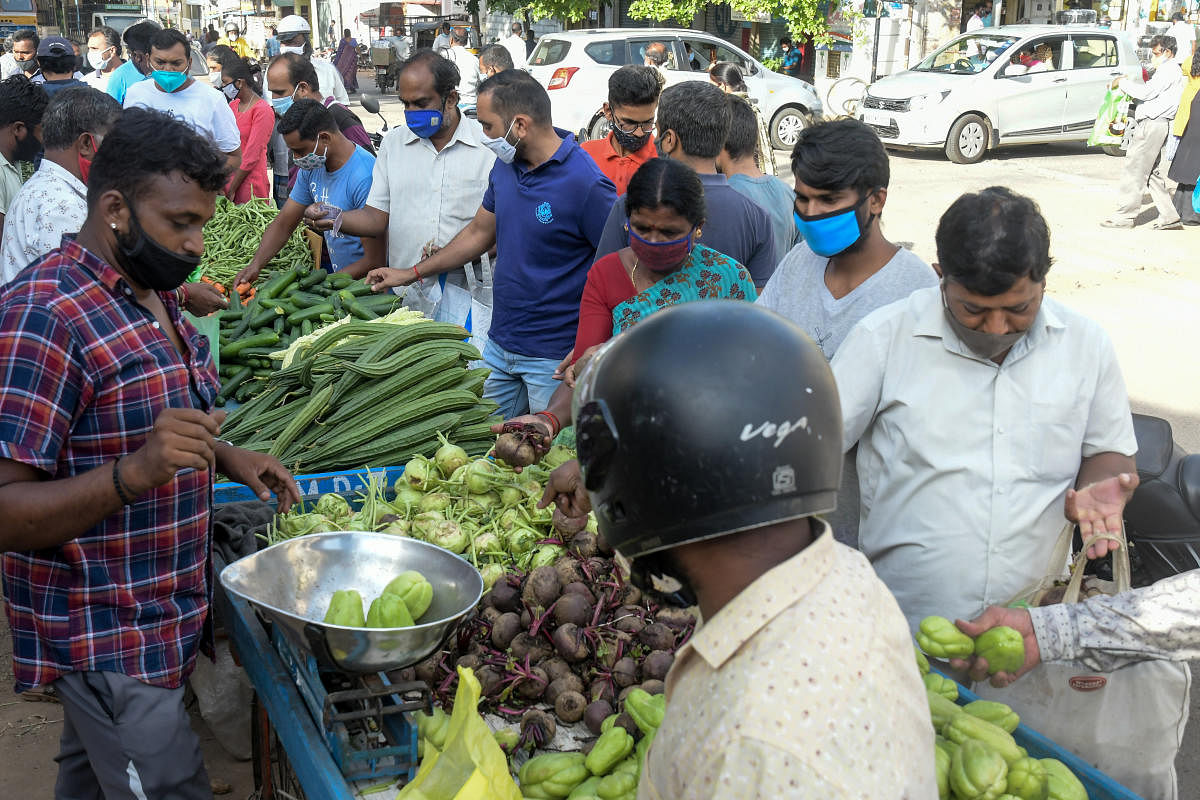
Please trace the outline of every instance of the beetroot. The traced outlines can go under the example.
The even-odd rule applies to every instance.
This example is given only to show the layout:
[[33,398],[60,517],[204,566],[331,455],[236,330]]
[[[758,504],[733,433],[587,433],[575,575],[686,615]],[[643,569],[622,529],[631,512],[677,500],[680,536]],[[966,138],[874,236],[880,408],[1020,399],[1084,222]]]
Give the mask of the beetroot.
[[501,435],[497,439],[493,452],[496,458],[514,467],[522,468],[533,464],[549,450],[549,442],[545,433],[539,426],[525,423],[507,422],[503,426]]
[[479,613],[479,617],[492,626],[499,618],[503,612],[493,606],[488,605],[483,607]]
[[646,627],[646,623],[642,615],[644,613],[639,608],[632,606],[622,606],[615,612],[613,625],[616,629],[631,635],[635,635],[639,633]]
[[484,599],[484,603],[498,609],[503,612],[520,610],[520,588],[509,583],[507,576],[495,583]]
[[661,680],[654,679],[645,681],[641,684],[641,688],[649,694],[653,695],[665,693],[665,683]]
[[602,699],[611,702],[615,699],[612,683],[602,678],[598,678],[589,685],[587,696],[593,701]]
[[437,674],[439,663],[440,652],[439,652],[420,662],[414,668],[414,672],[416,679],[433,687],[437,682]]
[[562,583],[554,566],[542,566],[533,570],[526,581],[522,594],[522,599],[530,607],[548,608],[560,596]]
[[629,634],[616,630],[611,630],[603,635],[603,644],[598,650],[598,660],[603,667],[610,670],[615,666],[621,656],[629,652],[632,645],[632,638]]
[[585,529],[588,522],[587,516],[579,517],[569,517],[563,513],[560,509],[555,508],[552,517],[552,526],[554,530],[562,535],[564,539],[568,539],[572,537]]
[[578,560],[570,556],[564,556],[557,561],[554,565],[556,571],[559,577],[560,582],[564,587],[572,583],[584,581],[585,577],[579,564]]
[[659,650],[655,650],[649,653],[642,661],[641,669],[644,680],[664,680],[674,661],[674,657],[671,653]]
[[605,700],[597,700],[590,703],[586,708],[584,715],[584,722],[589,731],[598,736],[601,732],[603,721],[614,713],[613,705]]
[[596,545],[598,553],[606,557],[610,557],[614,554],[614,550],[603,535],[597,532],[596,537]]
[[531,742],[537,747],[543,747],[553,739],[557,731],[557,727],[553,716],[539,709],[529,709],[523,715],[521,721],[521,738],[523,742]]
[[591,622],[593,608],[584,596],[576,593],[569,593],[561,596],[555,605],[553,614],[556,624],[560,626],[568,623],[572,623],[580,627],[585,627]]
[[563,594],[573,593],[578,594],[586,598],[589,603],[595,603],[596,599],[595,595],[585,582],[580,580],[567,583],[563,589]]
[[621,687],[629,687],[637,682],[637,667],[635,661],[631,658],[625,657],[618,660],[611,670],[614,682]]
[[696,618],[689,610],[681,608],[667,606],[657,610],[654,615],[655,621],[662,623],[675,630],[683,630],[696,623]]
[[582,681],[577,675],[572,674],[568,677],[560,678],[552,680],[544,693],[543,698],[546,702],[553,705],[556,701],[559,695],[565,692],[575,692],[582,693],[584,689],[584,685]]
[[585,698],[581,693],[574,691],[567,691],[559,695],[554,703],[555,714],[564,722],[569,723],[578,722],[584,715],[587,705]]
[[468,653],[458,658],[455,663],[456,667],[461,668],[468,668],[474,670],[478,669],[482,664],[482,659],[478,654]]
[[619,597],[619,601],[624,605],[637,606],[643,601],[642,592],[638,588],[631,583],[625,583],[622,588]]
[[659,650],[668,651],[673,649],[675,645],[675,633],[663,623],[652,623],[644,628],[637,635],[638,640],[652,650]]
[[576,624],[568,623],[558,627],[552,637],[556,651],[566,662],[575,663],[585,659],[591,654],[582,630]]
[[516,661],[524,662],[528,656],[530,663],[536,663],[551,655],[551,649],[544,639],[536,638],[523,631],[513,638],[508,650]]
[[568,544],[568,550],[580,559],[588,559],[597,555],[596,535],[586,530],[575,535]]
[[538,667],[534,667],[529,671],[529,675],[520,679],[515,685],[515,693],[522,699],[530,702],[535,701],[542,697],[548,686],[548,680],[545,672]]
[[632,736],[636,738],[640,738],[641,732],[632,718],[627,712],[622,712],[617,718],[614,725],[622,727]]
[[553,656],[541,661],[538,665],[546,672],[551,681],[559,680],[561,678],[574,677],[574,674],[568,664],[561,657]]
[[520,612],[520,621],[523,628],[527,629],[532,626],[533,616],[528,609],[525,609]]
[[501,677],[498,671],[493,667],[485,665],[479,668],[475,673],[481,687],[481,696],[486,697],[492,694],[501,683]]
[[512,612],[505,612],[492,624],[491,637],[492,644],[498,649],[503,650],[508,648],[513,640],[522,630],[520,616]]

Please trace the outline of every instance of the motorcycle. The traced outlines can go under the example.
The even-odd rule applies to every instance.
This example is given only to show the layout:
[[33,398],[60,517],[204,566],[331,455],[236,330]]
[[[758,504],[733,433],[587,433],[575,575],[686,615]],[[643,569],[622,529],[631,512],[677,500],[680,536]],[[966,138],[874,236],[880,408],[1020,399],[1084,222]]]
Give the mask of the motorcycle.
[[382,128],[377,132],[368,134],[377,153],[381,146],[383,138],[389,128],[387,121],[380,112],[380,108],[379,101],[373,97],[363,97],[360,101],[361,106],[370,113],[378,115],[382,121]]
[[1168,576],[1200,568],[1200,454],[1189,454],[1174,441],[1170,422],[1157,417],[1134,413],[1133,420],[1138,449],[1137,466],[1140,483],[1124,510],[1134,586],[1144,586]]

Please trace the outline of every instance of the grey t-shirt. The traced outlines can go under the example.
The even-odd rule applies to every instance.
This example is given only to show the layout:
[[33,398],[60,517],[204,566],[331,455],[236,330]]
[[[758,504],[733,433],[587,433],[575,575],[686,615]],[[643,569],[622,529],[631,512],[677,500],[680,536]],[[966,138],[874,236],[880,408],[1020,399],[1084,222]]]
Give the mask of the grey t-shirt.
[[938,277],[932,268],[907,249],[900,248],[890,261],[847,295],[835,299],[825,284],[824,277],[829,259],[815,254],[806,243],[801,242],[789,251],[759,295],[757,302],[790,319],[802,327],[822,349],[827,359],[832,359],[838,347],[855,324],[876,309],[905,298],[914,290],[938,284]]
[[[696,242],[710,248],[739,262],[750,272],[757,288],[761,289],[771,276],[778,262],[770,220],[766,210],[728,185],[725,175],[701,173],[699,177],[703,186],[707,220]],[[625,197],[618,197],[612,207],[596,250],[596,260],[628,245],[628,238]]]
[[[829,259],[813,253],[806,243],[800,242],[786,255],[756,301],[799,324],[822,349],[827,359],[831,359],[850,330],[863,318],[877,309],[903,299],[916,289],[936,285],[939,279],[932,268],[907,249],[900,248],[890,261],[877,272],[845,296],[835,299],[825,284],[824,278]],[[857,549],[860,512],[860,494],[856,463],[856,450],[852,449],[844,458],[837,508],[827,516],[837,541]]]
[[765,175],[755,178],[740,174],[728,175],[728,185],[763,208],[769,215],[775,243],[775,252],[780,259],[791,250],[798,237],[798,231],[793,217],[795,196],[792,190],[780,178],[770,175]]

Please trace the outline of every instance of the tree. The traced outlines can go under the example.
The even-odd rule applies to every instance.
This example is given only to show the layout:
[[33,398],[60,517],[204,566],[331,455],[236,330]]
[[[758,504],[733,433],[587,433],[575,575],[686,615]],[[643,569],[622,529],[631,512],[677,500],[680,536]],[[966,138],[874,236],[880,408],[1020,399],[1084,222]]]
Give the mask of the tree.
[[[730,7],[752,19],[763,13],[787,19],[790,33],[797,38],[811,37],[814,42],[827,44],[833,41],[829,31],[829,21],[831,0],[729,0]],[[633,0],[628,9],[629,16],[638,19],[673,20],[683,24],[691,23],[707,4],[696,0]],[[848,22],[853,13],[844,4],[839,11]]]
[[489,0],[488,9],[510,14],[525,14],[527,20],[558,19],[571,22],[578,22],[586,18],[595,5],[594,0],[533,0],[529,2],[525,0]]

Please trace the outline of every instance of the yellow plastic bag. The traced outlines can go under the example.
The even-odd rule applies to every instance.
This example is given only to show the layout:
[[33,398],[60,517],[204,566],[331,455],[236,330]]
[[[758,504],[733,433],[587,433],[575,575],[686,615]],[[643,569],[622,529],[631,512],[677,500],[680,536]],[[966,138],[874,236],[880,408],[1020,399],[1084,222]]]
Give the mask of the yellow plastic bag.
[[459,667],[459,682],[444,747],[440,752],[427,739],[424,743],[424,755],[414,780],[403,788],[396,800],[522,800],[522,796],[508,769],[506,757],[477,709],[481,691],[479,682],[470,669]]

